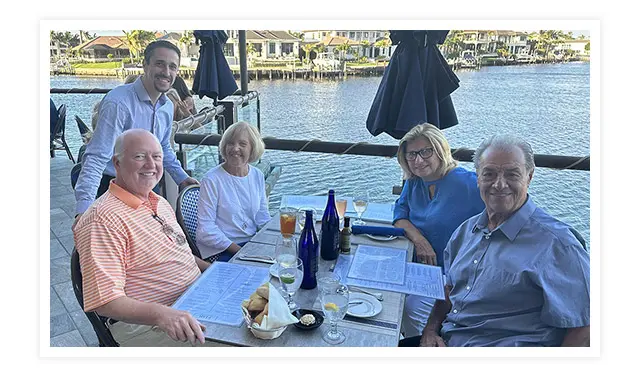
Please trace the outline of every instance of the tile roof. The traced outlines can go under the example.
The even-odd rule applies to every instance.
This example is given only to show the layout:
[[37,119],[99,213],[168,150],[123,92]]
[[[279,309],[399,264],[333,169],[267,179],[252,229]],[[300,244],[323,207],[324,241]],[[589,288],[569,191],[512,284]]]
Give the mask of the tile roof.
[[112,36],[100,36],[84,44],[77,47],[77,49],[103,49],[107,48],[116,49],[128,49],[127,45],[124,42],[120,37]]
[[285,31],[258,30],[247,30],[246,35],[246,40],[283,40],[298,41],[299,39]]
[[345,42],[349,44],[350,45],[360,45],[360,42],[354,41],[349,39],[345,37],[337,36],[325,36],[319,43],[323,44],[327,46],[336,46],[344,44]]

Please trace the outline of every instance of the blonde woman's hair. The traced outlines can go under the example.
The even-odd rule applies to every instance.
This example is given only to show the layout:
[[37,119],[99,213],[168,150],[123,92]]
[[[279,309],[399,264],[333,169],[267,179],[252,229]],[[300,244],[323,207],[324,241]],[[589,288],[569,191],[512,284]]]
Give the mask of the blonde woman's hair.
[[265,145],[257,128],[243,121],[240,121],[230,126],[223,134],[219,145],[219,149],[221,154],[226,161],[227,157],[226,152],[226,147],[229,142],[244,131],[247,132],[251,148],[251,153],[249,159],[250,163],[259,160],[263,154],[265,149]]
[[135,74],[131,74],[126,77],[124,81],[124,84],[129,84],[134,82],[140,75]]
[[441,163],[437,171],[439,175],[443,176],[456,167],[458,163],[453,157],[451,153],[451,149],[447,140],[441,130],[429,123],[424,123],[416,126],[406,133],[404,137],[400,140],[397,156],[398,161],[403,171],[403,179],[407,180],[415,176],[411,171],[408,163],[406,159],[406,146],[408,142],[413,141],[417,139],[422,138],[429,142],[434,149],[434,153]]

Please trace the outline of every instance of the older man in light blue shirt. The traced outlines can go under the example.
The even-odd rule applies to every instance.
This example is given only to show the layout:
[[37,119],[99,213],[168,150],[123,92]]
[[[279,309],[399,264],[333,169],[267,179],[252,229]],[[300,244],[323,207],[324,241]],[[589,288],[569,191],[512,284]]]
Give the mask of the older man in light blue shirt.
[[[116,138],[126,130],[136,128],[148,130],[160,140],[164,154],[163,167],[181,187],[199,182],[188,176],[181,166],[170,144],[171,131],[174,110],[173,104],[164,93],[170,89],[176,77],[180,53],[179,49],[167,41],[154,41],[145,49],[144,74],[133,83],[119,86],[110,91],[101,102],[96,129],[84,155],[82,168],[75,188],[76,204],[76,214],[82,214],[95,199],[103,177],[115,176],[115,170],[111,159]],[[108,178],[106,184],[101,186],[108,187]]]
[[447,278],[447,300],[437,302],[420,339],[407,339],[406,345],[435,346],[588,346],[590,319],[590,271],[589,256],[567,225],[554,218],[536,206],[527,191],[534,172],[533,152],[529,144],[515,137],[499,136],[484,141],[478,149],[474,157],[481,196],[486,206],[483,212],[465,221],[453,234],[445,250],[445,270]]

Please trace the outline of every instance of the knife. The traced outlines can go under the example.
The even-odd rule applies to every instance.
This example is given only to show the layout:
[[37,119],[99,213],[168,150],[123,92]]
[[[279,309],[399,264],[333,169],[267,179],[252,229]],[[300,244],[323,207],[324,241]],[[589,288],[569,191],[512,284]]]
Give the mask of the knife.
[[239,256],[237,259],[245,261],[252,261],[257,262],[270,264],[274,264],[276,261],[272,259],[266,257],[256,256]]

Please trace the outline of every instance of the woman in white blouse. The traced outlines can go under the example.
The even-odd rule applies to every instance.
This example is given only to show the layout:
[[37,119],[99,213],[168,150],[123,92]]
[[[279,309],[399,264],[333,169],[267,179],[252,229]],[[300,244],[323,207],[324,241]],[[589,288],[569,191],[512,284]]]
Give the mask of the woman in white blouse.
[[196,243],[203,259],[211,261],[215,260],[227,261],[248,241],[254,236],[256,232],[270,220],[263,172],[249,164],[259,159],[266,149],[257,129],[245,122],[238,122],[227,129],[222,136],[219,147],[224,162],[208,171],[201,181],[198,208],[198,224],[196,232]]

